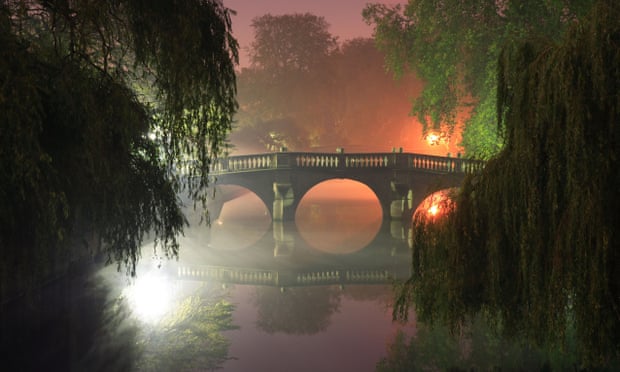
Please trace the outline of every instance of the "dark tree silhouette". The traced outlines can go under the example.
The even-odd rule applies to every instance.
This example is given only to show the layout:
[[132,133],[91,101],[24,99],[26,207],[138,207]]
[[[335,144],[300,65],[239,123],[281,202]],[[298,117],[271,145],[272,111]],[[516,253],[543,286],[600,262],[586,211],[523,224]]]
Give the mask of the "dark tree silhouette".
[[[70,264],[90,255],[96,242],[103,241],[107,257],[134,273],[141,242],[147,232],[153,232],[160,255],[175,256],[179,247],[175,238],[185,223],[176,194],[184,187],[195,201],[205,201],[210,160],[220,152],[236,109],[234,66],[237,60],[237,42],[231,37],[229,11],[217,0],[193,0],[178,2],[170,0],[74,1],[6,1],[0,2],[0,180],[0,247],[0,299],[8,292],[63,272]],[[191,175],[198,176],[183,184],[175,171],[175,165],[189,159],[196,160],[187,165]],[[86,247],[83,241],[90,235],[94,244]]]
[[420,317],[461,325],[468,316],[484,310],[506,334],[525,337],[540,344],[561,344],[573,330],[581,353],[579,357],[587,366],[604,366],[609,360],[620,356],[620,232],[617,221],[620,214],[618,162],[620,158],[619,121],[620,55],[620,7],[616,2],[603,0],[597,3],[591,14],[574,23],[560,44],[538,39],[519,42],[504,49],[499,62],[498,87],[498,119],[506,132],[506,143],[503,151],[488,163],[483,172],[466,179],[454,209],[442,218],[419,218],[414,224],[414,276],[402,286],[395,313],[396,317],[405,318],[409,305],[415,303]]

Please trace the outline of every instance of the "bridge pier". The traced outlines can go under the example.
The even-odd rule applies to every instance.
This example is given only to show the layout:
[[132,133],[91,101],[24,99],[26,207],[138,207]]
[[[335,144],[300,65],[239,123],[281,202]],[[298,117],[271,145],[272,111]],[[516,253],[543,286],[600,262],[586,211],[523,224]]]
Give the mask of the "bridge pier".
[[294,250],[295,246],[295,239],[294,230],[291,229],[294,227],[294,222],[287,223],[280,221],[274,221],[272,225],[273,227],[273,235],[275,244],[274,251],[274,257],[290,256]]
[[395,220],[401,220],[405,212],[410,209],[411,199],[411,191],[409,185],[406,183],[391,181],[390,186],[392,193],[392,197],[390,201],[389,215],[390,219]]
[[295,207],[294,203],[295,201],[293,189],[291,183],[282,183],[274,182],[273,184],[274,198],[272,212],[272,219],[275,221],[293,221],[295,217]]
[[212,222],[218,219],[219,218],[224,205],[225,201],[221,200],[211,199],[207,201],[207,208],[210,222],[211,221]]

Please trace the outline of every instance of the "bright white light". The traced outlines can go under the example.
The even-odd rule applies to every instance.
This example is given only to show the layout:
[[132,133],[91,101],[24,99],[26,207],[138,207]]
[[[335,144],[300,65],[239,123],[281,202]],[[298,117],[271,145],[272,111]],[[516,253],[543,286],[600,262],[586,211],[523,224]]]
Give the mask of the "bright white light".
[[435,133],[431,133],[426,136],[427,143],[430,145],[435,145],[439,143],[440,137]]
[[127,299],[135,315],[140,319],[146,322],[154,323],[160,320],[170,309],[172,301],[172,288],[169,282],[156,271],[154,271],[137,278],[135,283],[123,290],[123,294]]
[[433,216],[437,215],[439,213],[439,209],[438,205],[434,204],[428,209],[428,213]]

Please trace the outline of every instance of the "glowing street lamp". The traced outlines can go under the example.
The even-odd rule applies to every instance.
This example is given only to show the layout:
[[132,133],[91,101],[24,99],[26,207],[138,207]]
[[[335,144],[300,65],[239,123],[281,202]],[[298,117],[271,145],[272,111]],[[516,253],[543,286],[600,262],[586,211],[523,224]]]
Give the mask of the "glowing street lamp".
[[127,299],[130,306],[136,316],[141,320],[148,323],[156,323],[172,308],[172,286],[166,278],[162,276],[160,272],[154,271],[146,274],[137,278],[134,284],[124,289],[123,294]]
[[432,216],[436,216],[440,211],[440,209],[438,205],[437,204],[433,204],[429,209],[428,207],[427,213]]
[[449,146],[449,137],[443,132],[438,133],[436,132],[431,132],[427,134],[426,134],[424,138],[430,147],[431,146],[444,145]]
[[440,137],[437,133],[431,132],[425,136],[425,138],[428,144],[432,146],[439,144],[440,138]]

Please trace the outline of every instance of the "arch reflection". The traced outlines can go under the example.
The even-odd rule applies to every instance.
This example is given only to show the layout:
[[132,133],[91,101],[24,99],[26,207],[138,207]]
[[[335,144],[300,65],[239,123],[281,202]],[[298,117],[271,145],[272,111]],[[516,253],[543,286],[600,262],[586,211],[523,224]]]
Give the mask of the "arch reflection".
[[[217,216],[212,217],[211,226],[199,225],[195,216],[189,220],[193,226],[188,232],[199,241],[212,249],[228,251],[238,251],[247,249],[257,243],[271,229],[271,217],[267,208],[257,195],[242,187],[225,185],[216,190],[215,203],[220,203],[219,208],[209,209],[211,215],[213,210],[217,210]],[[220,200],[216,192],[220,192]]]
[[369,187],[359,182],[347,179],[337,179],[323,182],[313,187],[303,198],[300,202],[295,215],[295,221],[299,234],[308,246],[319,251],[334,254],[347,254],[359,251],[368,245],[376,236],[382,226],[382,208],[376,196]]

